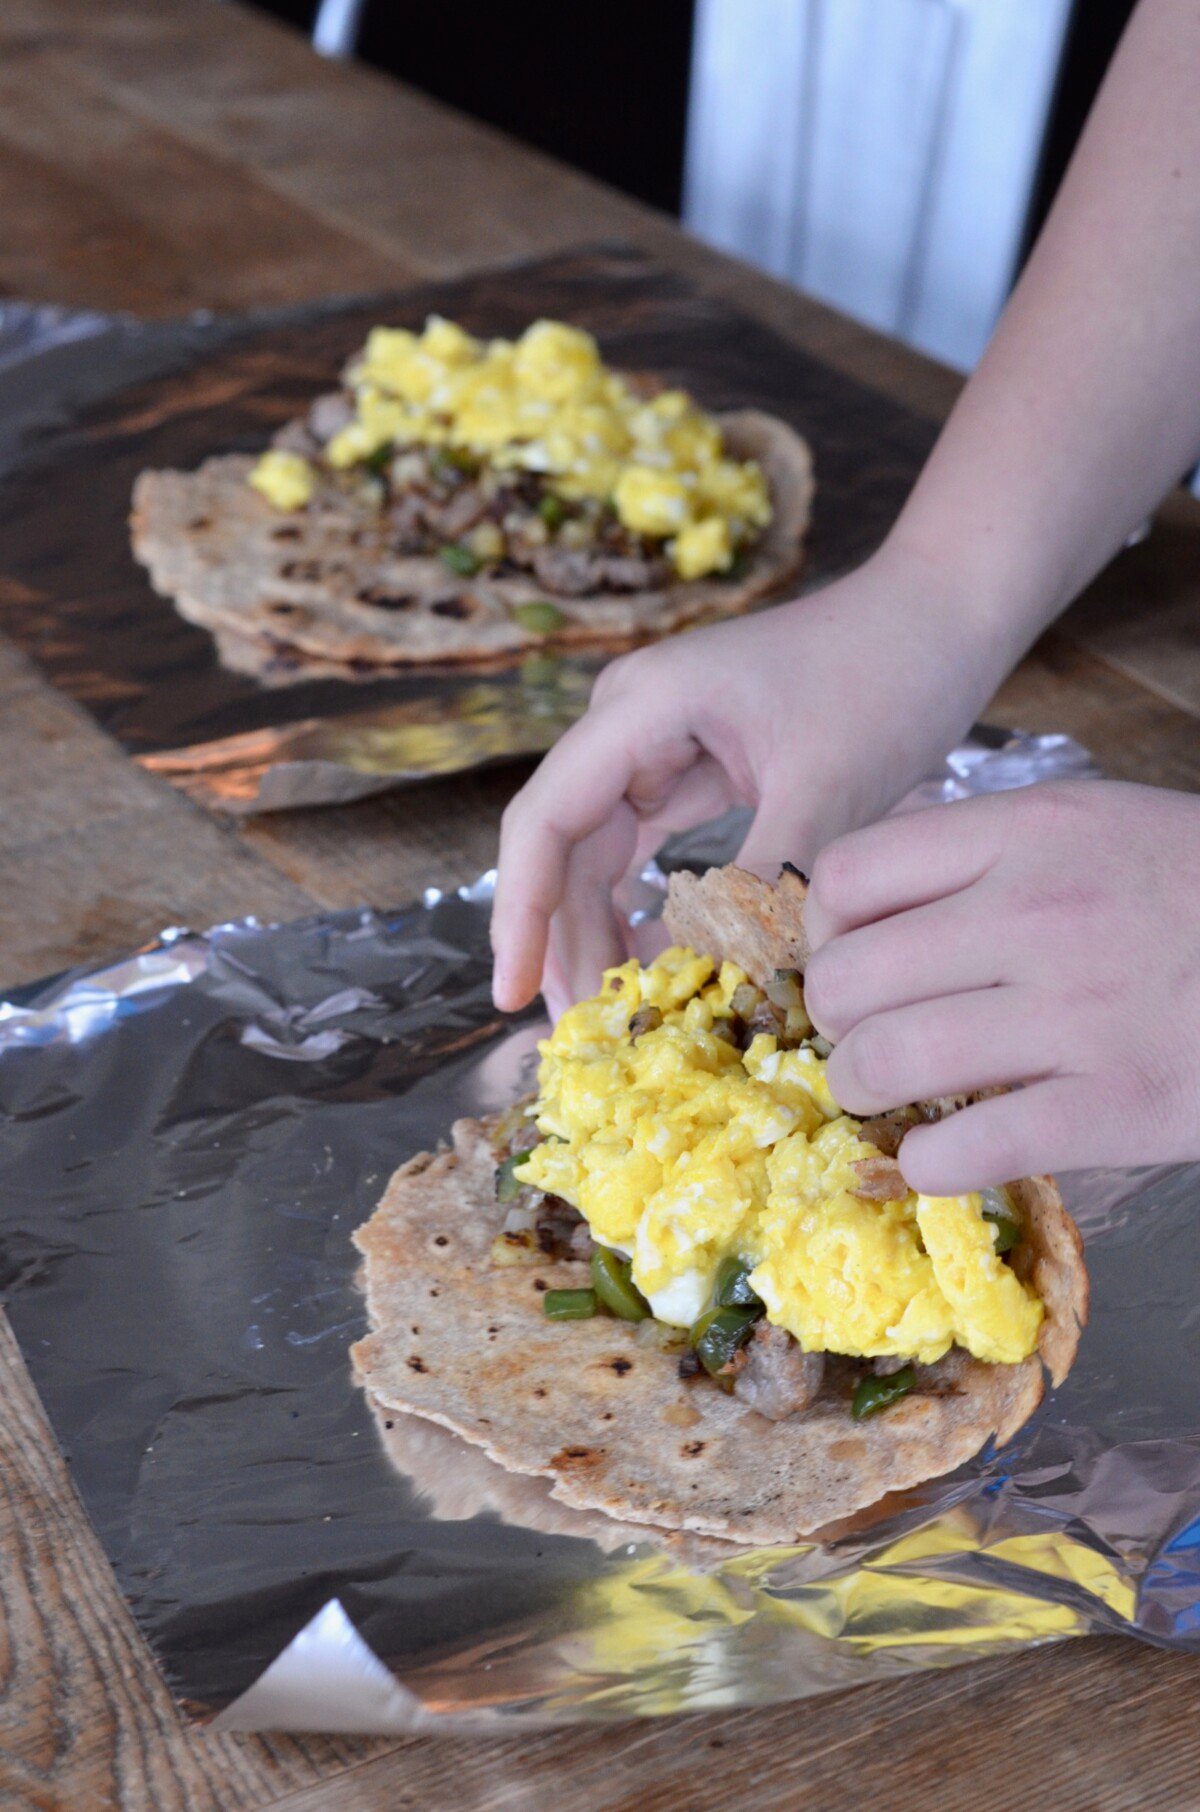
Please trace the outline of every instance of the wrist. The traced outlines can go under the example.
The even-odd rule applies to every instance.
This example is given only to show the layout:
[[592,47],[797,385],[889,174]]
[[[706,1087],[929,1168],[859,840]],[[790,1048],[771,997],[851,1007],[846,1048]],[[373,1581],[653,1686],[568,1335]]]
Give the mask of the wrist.
[[764,614],[763,627],[784,632],[764,649],[771,668],[759,670],[756,686],[795,675],[805,699],[804,718],[821,733],[806,745],[804,759],[809,779],[820,770],[826,778],[812,789],[828,803],[817,844],[880,816],[938,765],[983,712],[1012,665],[1011,637],[996,632],[990,613],[974,608],[955,570],[902,540],[890,538],[867,562],[844,578]]
[[1066,604],[1047,575],[1027,573],[996,548],[990,535],[980,542],[948,535],[933,536],[901,517],[870,562],[891,593],[929,634],[937,634],[951,646],[982,689],[977,706],[986,702]]
[[978,572],[952,543],[932,546],[899,523],[863,569],[901,637],[909,639],[923,661],[961,704],[959,713],[969,723],[988,702],[1045,624],[1002,584]]
[[994,669],[994,684],[999,684],[1037,638],[1063,610],[1076,589],[1056,562],[1054,538],[1008,532],[986,512],[973,515],[958,501],[948,522],[945,508],[931,508],[922,496],[920,483],[881,547],[879,557],[898,570],[923,574],[934,599],[948,600],[956,621]]

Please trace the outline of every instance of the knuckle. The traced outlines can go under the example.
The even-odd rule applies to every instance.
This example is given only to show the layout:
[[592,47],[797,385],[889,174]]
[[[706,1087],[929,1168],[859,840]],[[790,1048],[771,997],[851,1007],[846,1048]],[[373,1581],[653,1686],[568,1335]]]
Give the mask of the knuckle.
[[1023,823],[1022,834],[1027,834],[1030,828],[1044,836],[1055,838],[1072,830],[1089,814],[1091,800],[1082,789],[1091,783],[1044,782],[1025,789],[1021,802]]
[[590,699],[590,709],[607,702],[621,686],[623,676],[621,670],[623,657],[606,665],[597,675],[593,683]]
[[1038,1138],[1035,1115],[1022,1112],[1018,1095],[1013,1099],[1019,1104],[1002,1113],[984,1114],[982,1106],[969,1106],[953,1116],[958,1154],[966,1171],[998,1183],[1012,1181],[1031,1172],[1030,1153],[1036,1149]]
[[868,1022],[854,1029],[838,1048],[841,1054],[841,1066],[857,1089],[872,1099],[894,1103],[904,1098],[904,1077],[908,1054],[904,1034],[884,1018]]
[[1180,1073],[1177,1065],[1160,1052],[1143,1047],[1128,1052],[1120,1069],[1107,1080],[1104,1088],[1105,1104],[1110,1123],[1119,1126],[1124,1138],[1136,1142],[1139,1149],[1164,1148],[1174,1130],[1182,1094]]
[[519,827],[523,821],[527,809],[526,788],[522,789],[512,797],[505,806],[501,814],[500,825],[502,837],[511,836]]
[[810,1014],[819,1025],[833,1027],[840,1023],[846,1007],[846,968],[832,946],[827,945],[812,956],[805,971],[804,980],[805,1003]]
[[645,667],[645,656],[650,650],[636,650],[620,656],[609,662],[602,668],[593,684],[591,699],[593,705],[607,703],[636,684]]
[[1070,992],[1067,1004],[1078,1024],[1077,1029],[1085,1035],[1089,1044],[1099,1045],[1100,1039],[1112,1037],[1109,1024],[1112,1017],[1114,991],[1112,975],[1106,970],[1084,966],[1080,973],[1070,978]]
[[858,857],[848,839],[839,839],[824,846],[815,858],[811,873],[810,892],[822,910],[835,917],[853,897],[859,883],[861,865]]
[[934,1127],[916,1129],[923,1161],[921,1189],[928,1194],[958,1194],[992,1184],[1006,1183],[1031,1173],[1030,1155],[1040,1140],[1040,1120],[1036,1092],[1027,1097],[1022,1090],[974,1101],[945,1115]]
[[536,789],[532,780],[505,807],[501,817],[500,831],[501,843],[513,848],[519,845],[523,847],[553,829],[552,814],[547,808],[544,796]]
[[1039,919],[1068,919],[1078,923],[1092,919],[1105,901],[1098,884],[1064,875],[1052,876],[1037,874],[1014,883],[1009,908],[1024,916]]

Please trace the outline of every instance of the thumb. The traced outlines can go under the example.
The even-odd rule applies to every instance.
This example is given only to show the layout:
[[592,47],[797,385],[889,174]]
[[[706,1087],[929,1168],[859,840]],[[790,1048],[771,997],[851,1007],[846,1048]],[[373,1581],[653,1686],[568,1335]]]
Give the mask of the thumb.
[[771,881],[776,880],[785,862],[794,865],[806,874],[810,870],[818,845],[811,815],[798,795],[800,791],[775,787],[764,793],[737,857],[738,865],[748,869]]

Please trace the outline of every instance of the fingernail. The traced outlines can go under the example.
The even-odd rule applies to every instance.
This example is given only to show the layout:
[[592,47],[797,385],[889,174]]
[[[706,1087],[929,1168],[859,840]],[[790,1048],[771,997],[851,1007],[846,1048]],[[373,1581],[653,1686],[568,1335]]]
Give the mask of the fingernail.
[[508,965],[494,971],[493,982],[493,1000],[498,1009],[503,1012],[516,1011],[522,1003],[514,974]]

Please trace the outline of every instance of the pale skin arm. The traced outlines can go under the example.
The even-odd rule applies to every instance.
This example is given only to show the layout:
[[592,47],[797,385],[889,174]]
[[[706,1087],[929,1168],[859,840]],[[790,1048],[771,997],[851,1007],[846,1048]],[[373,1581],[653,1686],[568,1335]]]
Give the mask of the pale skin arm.
[[935,562],[951,561],[959,583],[1025,645],[1066,606],[1200,454],[1200,10],[1189,0],[1141,0],[1109,72],[1047,225],[981,363],[964,391],[896,527],[895,538]]
[[[877,1100],[882,1072],[896,1101],[925,1095],[913,1042],[893,1035],[873,1091],[854,1072],[852,1039],[896,1008],[895,944],[851,999],[838,998],[838,947],[880,920],[899,925],[936,909],[941,894],[912,899],[913,850],[932,861],[934,841],[956,839],[965,807],[938,814],[936,831],[910,820],[833,842],[881,815],[960,735],[1016,660],[1200,454],[1200,8],[1191,0],[1142,0],[1114,62],[1048,224],[981,365],[970,380],[887,544],[862,570],[822,592],[762,616],[646,650],[607,669],[590,712],[547,759],[504,817],[494,932],[497,1004],[516,1008],[544,982],[552,1009],[595,985],[600,967],[623,952],[610,889],[668,831],[744,800],[758,808],[741,860],[772,876],[783,858],[807,865],[832,842],[815,875],[814,929],[826,948],[813,976],[816,1011],[847,1044],[839,1086],[851,1110]],[[1116,1162],[1111,1147],[1089,1159],[1085,1130],[1058,1144],[992,1103],[920,1134],[922,1188],[952,1188],[1048,1163]],[[967,901],[964,944],[984,945],[1006,889],[981,885],[984,873],[1012,877],[1030,838],[1041,863],[1024,891],[1045,904],[1056,862],[1054,819],[1010,801],[992,800],[977,874],[939,857],[944,896]],[[1072,949],[1090,937],[1088,976],[1123,961],[1127,919],[1087,911],[1077,872],[1036,927],[1044,948]],[[944,1040],[940,1073],[946,1092],[980,1084],[952,1076],[980,1069],[949,1049],[948,1017],[967,992],[1022,983],[1019,955],[1007,979],[964,968],[921,1022],[922,1051]],[[1176,976],[1191,973],[1186,916],[1173,895],[1169,923],[1145,939],[1145,962],[1166,947]],[[1098,788],[1096,831],[1126,832],[1139,800]],[[1197,804],[1181,800],[1179,813],[1156,828],[1192,849]],[[1084,1059],[1067,1047],[1056,1054],[1057,1070],[1082,1074]],[[1012,1053],[991,1081],[1025,1080]],[[990,1148],[968,1129],[987,1119],[1000,1129]],[[1175,1124],[1162,1150],[1173,1157],[1190,1136]],[[1182,1114],[1197,1109],[1185,1075]],[[1145,1136],[1125,1144],[1145,1161]],[[915,1139],[901,1157],[917,1163]]]

